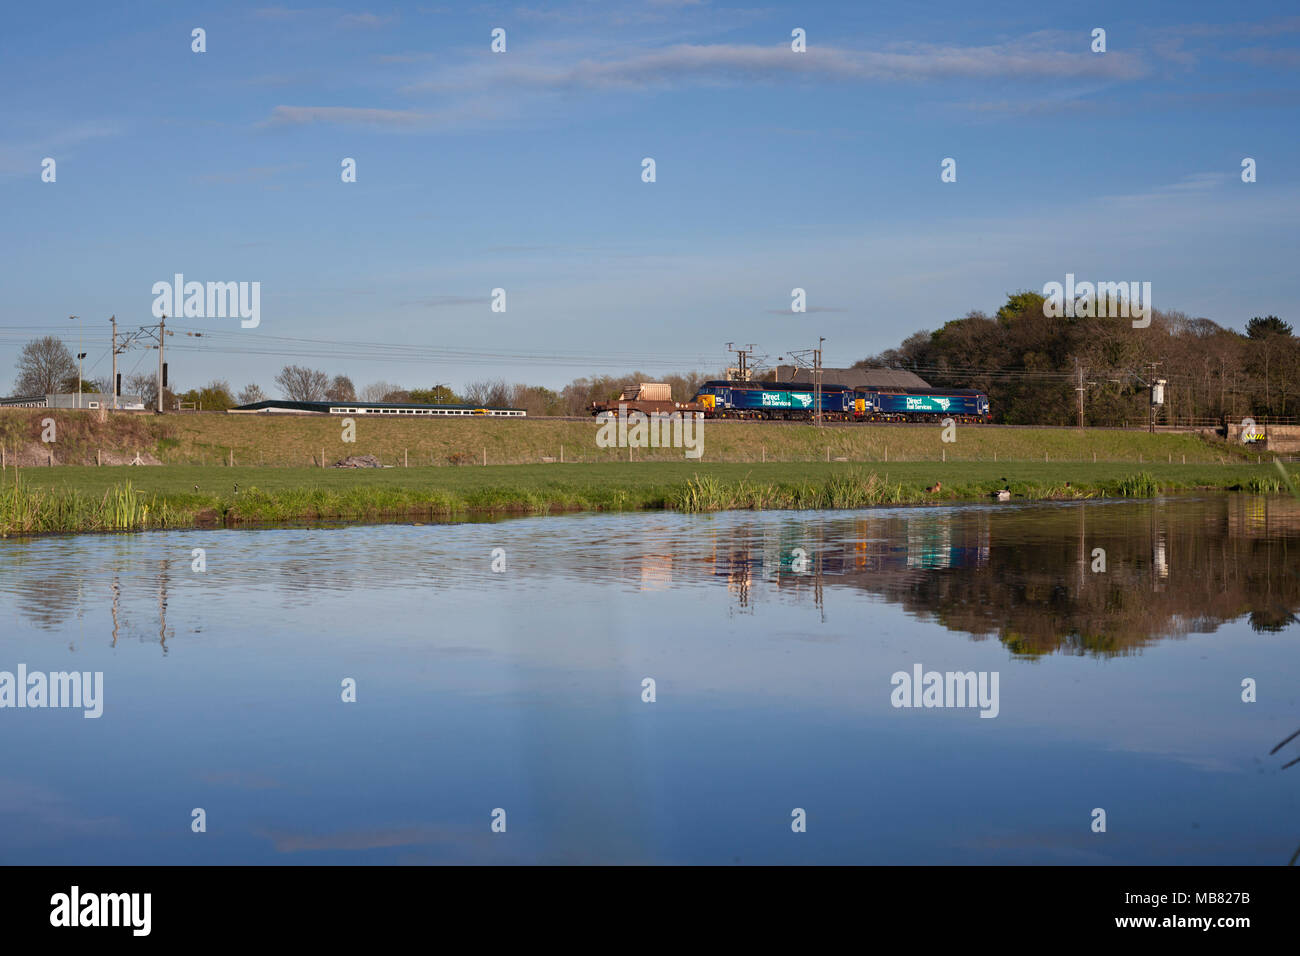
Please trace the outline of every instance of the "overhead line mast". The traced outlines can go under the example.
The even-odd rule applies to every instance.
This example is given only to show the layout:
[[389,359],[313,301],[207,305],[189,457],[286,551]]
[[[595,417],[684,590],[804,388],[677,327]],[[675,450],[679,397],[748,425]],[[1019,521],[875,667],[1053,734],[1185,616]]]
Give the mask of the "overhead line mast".
[[787,355],[798,367],[810,369],[813,373],[814,395],[814,420],[819,427],[822,423],[822,344],[826,341],[825,337],[819,337],[819,344],[818,348],[789,351]]
[[752,374],[749,360],[754,356],[755,344],[750,342],[745,349],[732,348],[733,344],[729,341],[726,345],[728,351],[735,353],[738,357],[737,381],[749,381]]
[[[165,360],[165,340],[167,336],[173,336],[177,333],[166,328],[166,315],[161,316],[157,326],[141,326],[136,331],[124,334],[119,346],[115,315],[111,318],[113,341],[113,372],[114,408],[117,408],[117,356],[134,347],[158,350],[157,390],[156,411],[160,413],[164,411],[164,392],[167,386],[167,366]],[[185,331],[184,335],[194,337],[202,337],[203,333]]]

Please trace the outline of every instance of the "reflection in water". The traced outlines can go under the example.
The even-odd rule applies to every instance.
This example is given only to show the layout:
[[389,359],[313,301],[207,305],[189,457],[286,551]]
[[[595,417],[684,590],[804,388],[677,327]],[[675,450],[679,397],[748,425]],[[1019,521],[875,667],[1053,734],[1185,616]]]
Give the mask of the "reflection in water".
[[[1297,622],[1300,605],[1300,504],[1288,498],[1222,496],[1190,501],[1101,502],[945,509],[883,509],[878,512],[736,515],[683,520],[682,516],[644,516],[629,535],[612,528],[592,536],[570,524],[530,522],[541,547],[512,547],[510,572],[530,578],[616,579],[651,593],[721,581],[732,596],[735,610],[751,615],[763,600],[809,602],[822,610],[825,588],[857,588],[976,640],[996,636],[1013,654],[1033,657],[1054,653],[1124,655],[1162,638],[1209,632],[1242,616],[1256,632],[1279,633]],[[46,539],[0,550],[0,594],[37,629],[59,631],[104,595],[111,603],[113,644],[121,627],[141,638],[146,627],[165,653],[172,631],[165,623],[175,563],[191,578],[188,561],[179,556],[137,561],[149,538],[119,536],[95,541],[114,553],[97,565],[66,574],[63,567],[81,562],[86,539]],[[480,589],[498,583],[487,569],[456,554],[454,537],[445,550],[422,536],[419,550],[369,547],[360,528],[330,533],[354,536],[323,559],[307,541],[319,531],[285,531],[274,554],[241,556],[238,570],[214,568],[203,583],[224,590],[278,590],[291,604],[310,605],[313,592],[405,588],[414,581]],[[412,531],[407,526],[391,526],[385,533]]]
[[[1274,756],[1296,737],[1300,736],[1300,730],[1296,730],[1276,745],[1269,753],[1270,756]],[[1280,769],[1286,769],[1300,763],[1300,755],[1288,761],[1282,765]],[[1289,866],[1294,866],[1300,857],[1300,845],[1292,855],[1288,863]]]
[[[854,517],[829,516],[815,522],[773,526],[762,522],[742,532],[731,528],[715,538],[714,573],[725,580],[740,609],[749,609],[759,581],[772,591],[809,589],[820,607],[822,587],[860,587],[916,615],[978,638],[996,635],[1015,655],[1036,656],[1057,652],[1108,656],[1127,654],[1159,638],[1211,632],[1225,622],[1245,616],[1256,632],[1279,632],[1296,622],[1300,601],[1300,505],[1288,498],[1219,497],[1191,502],[1115,503],[880,513]],[[801,546],[813,555],[806,574],[791,570],[791,553]]]
[[[1300,503],[1284,498],[1228,496],[1151,502],[1098,502],[799,513],[577,515],[483,524],[180,532],[0,540],[0,668],[103,670],[105,716],[92,722],[48,712],[1,711],[0,766],[25,769],[0,780],[0,833],[12,838],[0,862],[277,862],[287,853],[310,862],[1175,862],[1282,862],[1297,844],[1296,738],[1295,682],[1300,679]],[[1001,711],[994,721],[952,711],[900,711],[889,706],[890,674],[920,664],[940,671],[1000,671]],[[156,823],[206,801],[217,807],[228,838],[199,845],[176,840]],[[512,840],[489,839],[487,810],[509,807]],[[1087,827],[1095,805],[1125,824],[1100,840]],[[811,806],[807,839],[787,840],[791,806]],[[357,678],[358,704],[339,704],[341,678]],[[1240,701],[1244,677],[1259,681],[1259,702]],[[94,794],[84,792],[86,768],[104,768]],[[191,548],[206,548],[207,572],[192,571]],[[655,704],[640,699],[645,676],[659,682]],[[492,549],[505,548],[507,572],[492,572]]]
[[[1270,752],[1270,756],[1274,755],[1293,739],[1300,735],[1300,730],[1297,730],[1274,747]],[[1283,770],[1300,762],[1300,757],[1297,757],[1282,765]]]

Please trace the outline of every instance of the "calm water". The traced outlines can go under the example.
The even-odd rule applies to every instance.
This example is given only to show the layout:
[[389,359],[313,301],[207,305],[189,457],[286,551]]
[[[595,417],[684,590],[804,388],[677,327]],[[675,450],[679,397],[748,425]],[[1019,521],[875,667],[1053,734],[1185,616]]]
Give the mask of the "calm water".
[[[1237,496],[1199,500],[694,516],[663,514],[552,517],[485,524],[165,533],[0,540],[0,671],[103,671],[103,717],[65,709],[0,709],[0,861],[10,863],[840,862],[847,863],[1286,863],[1300,844],[1300,764],[1300,737],[1270,757],[1269,750],[1300,726],[1300,502]],[[982,719],[977,708],[895,708],[892,674],[922,670],[998,673],[998,716]],[[207,833],[191,832],[191,810],[206,810]],[[791,832],[793,808],[806,810],[807,833]],[[192,548],[206,549],[207,572],[192,571]],[[1257,703],[1242,702],[1244,678],[1257,680]],[[356,679],[357,702],[341,701],[343,679]],[[491,832],[493,809],[506,810],[506,833]],[[1092,832],[1093,808],[1106,810],[1106,833]],[[642,702],[642,679],[654,678],[656,702]],[[504,548],[505,572],[492,572],[493,548]],[[1093,572],[1096,548],[1105,549],[1106,571]]]

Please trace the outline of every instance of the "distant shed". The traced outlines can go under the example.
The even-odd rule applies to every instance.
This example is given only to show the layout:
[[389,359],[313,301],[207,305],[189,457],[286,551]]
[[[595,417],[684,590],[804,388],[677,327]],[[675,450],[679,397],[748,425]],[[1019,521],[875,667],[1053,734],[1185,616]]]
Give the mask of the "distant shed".
[[[93,410],[113,408],[113,396],[107,393],[91,392],[81,393],[62,393],[39,396],[4,398],[0,399],[0,407],[14,407]],[[144,410],[143,399],[137,395],[118,395],[117,400],[117,410]]]
[[[854,388],[922,388],[930,388],[930,384],[914,373],[907,370],[881,367],[871,368],[854,367],[850,368],[822,368],[822,383],[835,383]],[[785,383],[814,383],[814,374],[811,369],[788,365],[778,365],[775,370],[776,374],[775,381]]]

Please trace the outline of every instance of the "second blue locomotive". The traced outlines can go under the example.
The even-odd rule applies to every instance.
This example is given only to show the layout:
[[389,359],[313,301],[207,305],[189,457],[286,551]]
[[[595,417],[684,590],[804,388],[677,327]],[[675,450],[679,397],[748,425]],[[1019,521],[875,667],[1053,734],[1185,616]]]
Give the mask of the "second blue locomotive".
[[[834,384],[822,384],[821,389],[822,418],[828,421],[884,422],[893,421],[907,422],[941,421],[948,418],[967,423],[987,423],[990,419],[988,395],[977,390],[916,388],[856,388]],[[816,411],[816,388],[808,383],[709,381],[700,387],[693,401],[703,406],[705,418],[784,420],[812,420]]]

